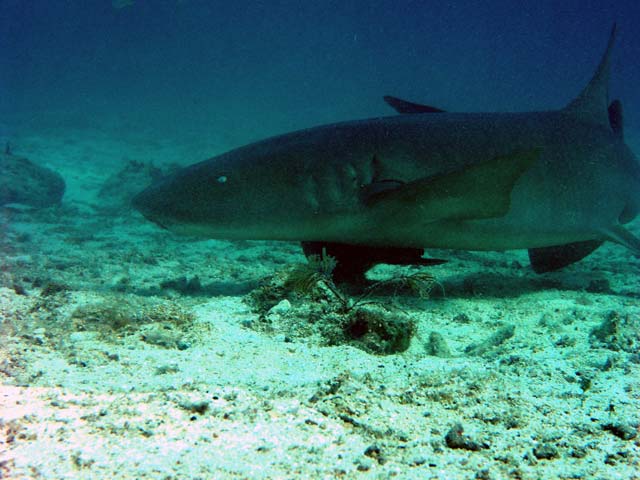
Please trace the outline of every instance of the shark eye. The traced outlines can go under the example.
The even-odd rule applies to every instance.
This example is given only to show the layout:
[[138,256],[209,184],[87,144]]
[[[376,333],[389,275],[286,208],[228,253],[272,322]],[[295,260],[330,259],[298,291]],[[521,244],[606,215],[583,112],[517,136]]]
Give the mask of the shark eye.
[[227,182],[227,176],[221,175],[223,176],[219,176],[216,181],[221,184],[223,184]]

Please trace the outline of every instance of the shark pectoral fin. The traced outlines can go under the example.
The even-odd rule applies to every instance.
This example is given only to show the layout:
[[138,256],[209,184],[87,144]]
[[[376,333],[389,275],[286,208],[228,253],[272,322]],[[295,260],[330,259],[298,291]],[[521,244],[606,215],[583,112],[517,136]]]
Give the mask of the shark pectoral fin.
[[617,224],[603,231],[604,235],[610,240],[626,247],[632,251],[636,256],[640,256],[640,239],[633,234],[623,226],[619,224]]
[[558,270],[579,261],[587,256],[601,246],[604,241],[596,240],[592,240],[556,246],[539,248],[533,248],[528,250],[529,257],[533,270],[537,273],[545,273]]
[[445,111],[435,107],[429,106],[407,101],[399,98],[387,95],[383,97],[384,101],[390,106],[397,112],[401,114],[435,113],[441,113]]
[[473,164],[455,172],[424,178],[399,186],[393,190],[383,191],[368,198],[365,203],[385,216],[397,215],[406,219],[414,218],[419,221],[456,220],[465,220],[498,217],[505,215],[510,207],[512,190],[516,182],[524,172],[530,168],[540,155],[541,149],[536,149],[515,152],[511,154],[497,157],[489,161]]

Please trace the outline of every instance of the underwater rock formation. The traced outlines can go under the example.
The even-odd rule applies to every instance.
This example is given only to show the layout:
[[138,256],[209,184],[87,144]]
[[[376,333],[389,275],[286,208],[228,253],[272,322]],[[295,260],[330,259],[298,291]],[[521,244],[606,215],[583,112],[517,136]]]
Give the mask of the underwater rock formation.
[[7,151],[0,158],[0,205],[15,203],[41,208],[59,204],[65,192],[65,183],[63,179],[57,172],[37,165],[26,158],[14,155]]
[[101,210],[109,210],[116,211],[128,208],[132,197],[141,190],[162,177],[162,171],[158,168],[149,163],[133,160],[129,160],[123,168],[106,179],[99,192],[98,195],[102,202],[100,206]]

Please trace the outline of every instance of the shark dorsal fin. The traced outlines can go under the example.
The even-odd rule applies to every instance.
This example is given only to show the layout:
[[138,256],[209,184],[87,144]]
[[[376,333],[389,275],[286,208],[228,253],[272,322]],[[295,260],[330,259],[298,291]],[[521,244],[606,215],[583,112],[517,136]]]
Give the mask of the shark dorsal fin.
[[390,106],[395,109],[398,113],[403,114],[433,113],[441,113],[445,111],[435,107],[429,106],[407,101],[399,98],[387,95],[383,97],[384,101]]
[[573,113],[582,119],[595,123],[609,125],[608,102],[608,91],[611,57],[611,53],[615,42],[616,32],[616,26],[614,22],[605,52],[591,80],[577,97],[565,107],[564,111]]

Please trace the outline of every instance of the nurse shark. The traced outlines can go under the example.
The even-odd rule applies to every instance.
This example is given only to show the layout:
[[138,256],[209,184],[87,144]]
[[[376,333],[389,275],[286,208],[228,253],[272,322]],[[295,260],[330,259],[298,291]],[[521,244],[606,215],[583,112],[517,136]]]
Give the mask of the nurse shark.
[[559,110],[516,113],[454,113],[388,96],[384,98],[400,115],[325,125],[276,136],[228,152],[183,169],[140,192],[133,200],[134,207],[150,220],[174,232],[210,238],[300,241],[307,256],[324,252],[337,258],[339,279],[359,279],[375,263],[408,264],[437,264],[440,260],[423,258],[423,248],[482,250],[527,249],[533,269],[539,273],[557,270],[580,260],[609,240],[640,254],[640,240],[623,226],[640,212],[640,165],[624,141],[622,106],[619,100],[609,101],[608,89],[611,55],[616,33],[614,24],[605,53],[590,82],[574,100]]

